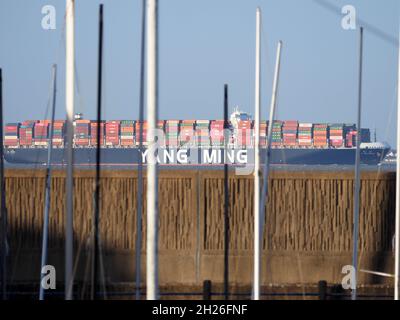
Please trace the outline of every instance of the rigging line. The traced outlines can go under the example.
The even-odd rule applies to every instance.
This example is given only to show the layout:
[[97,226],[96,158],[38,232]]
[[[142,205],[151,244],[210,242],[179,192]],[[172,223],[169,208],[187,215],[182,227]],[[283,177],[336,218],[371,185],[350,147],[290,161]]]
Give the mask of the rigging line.
[[[82,244],[86,241],[82,240],[80,242],[79,240],[79,245],[75,258],[72,275],[72,277],[74,280],[76,276],[79,263],[80,257],[82,250]],[[86,252],[90,251],[91,250],[87,249]],[[88,244],[87,247],[88,248],[89,248]],[[89,238],[91,237],[89,236],[88,236]],[[79,237],[82,238],[84,237]]]
[[[51,101],[51,87],[52,85],[50,80],[47,101],[46,106],[42,120],[43,119],[48,119],[49,112]],[[36,157],[34,167],[35,171],[36,170],[43,165],[41,164],[39,164],[40,150],[39,148],[35,153]],[[32,128],[33,134],[36,126],[34,123],[34,127]]]
[[[17,254],[16,254],[12,270],[11,271],[10,283],[13,283],[15,279],[16,271],[15,271],[19,257],[22,247],[22,237],[18,238]],[[47,119],[47,117],[49,112],[51,101],[52,81],[50,78],[50,82],[48,92],[47,102],[44,114],[44,118],[42,119]],[[35,159],[36,157],[35,163],[33,166],[33,170],[36,171],[39,167],[39,152],[36,152]],[[34,128],[31,129],[34,130]]]
[[393,88],[393,93],[391,106],[392,106],[390,110],[389,110],[390,112],[388,118],[388,124],[386,127],[384,137],[386,140],[389,136],[389,132],[391,124],[392,126],[393,115],[397,110],[397,104],[396,106],[397,98],[397,86],[396,84],[394,90]]
[[[372,24],[369,23],[364,20],[359,18],[358,20],[358,24],[363,26],[364,28],[377,37],[388,43],[389,43],[397,48],[399,42],[398,38],[394,37],[391,35],[380,29]],[[332,12],[341,17],[343,17],[342,13],[342,8],[336,6],[332,4],[325,0],[313,0],[314,2],[323,8]]]
[[[389,136],[389,132],[393,117],[392,118],[393,113],[396,108],[397,92],[397,86],[396,84],[393,90],[392,100],[389,117],[388,118],[388,125],[386,126],[385,139]],[[371,197],[370,206],[369,205],[371,212],[372,210],[372,205],[377,202],[376,201],[376,197],[378,192],[378,185],[379,183],[378,178],[381,173],[384,169],[380,166],[379,166],[375,176],[375,183],[373,196]],[[363,252],[361,249],[360,254],[360,258],[358,262],[358,266],[360,269],[361,262],[361,258],[363,254]]]
[[[396,108],[397,94],[397,86],[396,84],[393,90],[392,101],[391,105],[392,105],[388,119],[389,124],[386,127],[385,140],[389,135],[389,128],[391,125],[393,117],[392,118],[393,113]],[[378,185],[379,183],[378,178],[383,169],[380,165],[376,173],[375,179],[374,194],[371,198],[370,207],[372,212],[372,206],[375,202],[376,205],[376,198],[378,191]],[[358,267],[360,268],[361,263],[361,259],[363,252],[362,250],[360,253],[360,259],[358,263]]]
[[85,249],[84,251],[88,253],[86,256],[85,261],[85,265],[81,290],[81,299],[84,300],[85,298],[86,285],[88,282],[90,266],[92,264],[90,264],[92,257],[92,250],[90,250],[91,246],[91,236],[89,232],[89,234],[86,238],[86,242],[83,238],[80,242],[80,244],[78,250],[77,259],[79,259],[80,253],[80,248],[83,247],[82,243],[85,243],[84,247]]
[[78,71],[76,59],[73,61],[75,61],[74,65],[75,83],[76,94],[78,98],[78,102],[75,107],[75,112],[80,112],[84,113],[86,110],[86,105],[84,101],[84,95],[82,94],[82,90],[81,90],[79,73]]
[[106,274],[104,264],[104,259],[103,248],[101,244],[101,239],[99,239],[99,247],[100,255],[99,253],[100,259],[100,268],[101,282],[103,286],[103,299],[106,300],[108,300],[107,299]]
[[64,13],[64,17],[61,30],[60,38],[57,50],[55,55],[56,57],[56,64],[59,65],[61,64],[60,61],[61,52],[65,52],[65,38],[66,20],[66,13]]
[[[50,212],[51,198],[52,160],[53,146],[54,126],[56,106],[57,84],[56,77],[57,79],[57,65],[54,64],[52,67],[52,95],[51,118],[50,123],[48,126],[48,139],[47,164],[45,182],[45,199],[43,221],[42,247],[41,268],[40,273],[41,277],[40,281],[41,283],[43,279],[43,268],[47,265],[48,257],[49,229]],[[40,282],[39,299],[44,301],[45,293],[45,289]]]
[[261,32],[262,44],[261,42],[262,51],[264,52],[262,57],[261,62],[265,61],[266,71],[267,75],[269,79],[272,79],[273,75],[273,66],[271,63],[270,59],[274,59],[269,55],[269,50],[270,48],[268,44],[268,39],[267,34],[269,34],[265,31],[264,24],[262,24],[261,28]]

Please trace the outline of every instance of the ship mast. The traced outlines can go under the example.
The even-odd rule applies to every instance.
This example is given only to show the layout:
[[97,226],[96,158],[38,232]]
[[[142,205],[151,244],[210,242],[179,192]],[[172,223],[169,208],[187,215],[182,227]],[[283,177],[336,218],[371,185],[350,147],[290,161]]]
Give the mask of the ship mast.
[[66,222],[65,231],[66,235],[65,246],[65,300],[72,300],[73,296],[73,128],[74,106],[74,82],[75,78],[74,67],[75,62],[74,51],[75,51],[74,44],[75,41],[74,36],[75,31],[74,29],[75,19],[74,15],[75,11],[75,0],[67,0],[66,3],[66,103],[67,125],[67,163],[66,186]]
[[353,289],[352,292],[352,300],[357,300],[357,282],[358,260],[358,247],[359,225],[359,212],[360,190],[360,155],[361,133],[361,123],[362,101],[362,79],[363,57],[363,29],[361,26],[360,30],[359,49],[359,70],[358,93],[358,99],[357,122],[357,140],[355,166],[355,180],[354,193],[353,234],[353,254],[352,261],[354,272],[352,282]]
[[147,37],[147,96],[148,112],[147,116],[148,120],[148,150],[149,150],[147,174],[147,248],[146,252],[147,264],[146,283],[147,281],[147,300],[156,300],[158,296],[158,190],[156,150],[157,146],[155,139],[155,131],[157,123],[158,103],[158,0],[148,0],[147,5],[147,28],[148,32]]
[[57,65],[53,65],[52,70],[52,101],[51,122],[49,128],[50,132],[49,137],[49,142],[47,158],[46,180],[45,193],[45,200],[44,217],[43,226],[42,245],[41,268],[41,279],[40,284],[39,299],[44,301],[44,288],[42,283],[43,277],[43,268],[47,265],[48,249],[48,233],[49,223],[51,191],[51,177],[52,163],[51,165],[52,158],[53,146],[54,124],[55,119],[56,97],[56,89]]
[[260,300],[260,283],[261,253],[262,234],[261,230],[260,211],[259,213],[260,205],[260,169],[259,146],[259,136],[260,116],[261,94],[260,88],[261,82],[261,9],[257,7],[256,16],[256,55],[255,78],[255,116],[254,133],[255,137],[254,148],[254,197],[253,201],[254,211],[254,263],[253,296],[254,300]]

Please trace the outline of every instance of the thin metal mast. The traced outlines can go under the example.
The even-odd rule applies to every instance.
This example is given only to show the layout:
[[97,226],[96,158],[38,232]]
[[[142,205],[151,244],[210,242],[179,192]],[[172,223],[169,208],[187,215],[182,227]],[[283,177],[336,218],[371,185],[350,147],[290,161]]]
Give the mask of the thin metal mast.
[[225,300],[229,300],[229,182],[227,157],[228,145],[229,134],[228,115],[228,86],[229,85],[225,84],[224,89],[224,159],[224,221],[224,292]]
[[50,213],[51,191],[51,185],[52,157],[53,147],[54,125],[55,118],[56,98],[56,89],[57,66],[55,63],[52,67],[52,101],[51,122],[49,128],[50,132],[49,137],[49,144],[47,158],[46,180],[45,193],[45,200],[44,215],[43,228],[42,245],[41,268],[41,276],[39,298],[40,300],[44,300],[44,296],[45,292],[44,288],[42,284],[43,276],[43,267],[47,265],[48,249],[48,240],[49,218]]
[[94,202],[93,231],[93,246],[92,269],[91,299],[94,300],[97,298],[98,266],[99,256],[99,231],[100,209],[100,173],[101,151],[101,147],[100,140],[101,136],[102,100],[102,75],[103,53],[103,4],[100,4],[99,11],[99,32],[98,55],[98,76],[97,99],[97,132],[96,167],[95,187]]
[[352,262],[354,269],[354,275],[352,283],[354,287],[352,291],[352,300],[357,300],[357,283],[358,261],[358,247],[359,225],[359,212],[360,190],[360,155],[361,133],[361,123],[362,101],[362,79],[363,57],[363,29],[361,26],[360,30],[359,49],[359,71],[358,94],[358,99],[357,122],[357,146],[356,150],[355,171],[354,203],[353,224],[353,253]]
[[275,117],[275,113],[277,101],[278,88],[279,84],[280,71],[281,59],[282,45],[283,47],[282,41],[279,41],[277,48],[275,69],[274,76],[273,86],[270,109],[267,140],[267,146],[265,162],[264,166],[263,179],[263,185],[260,206],[260,221],[259,242],[262,243],[264,226],[267,197],[268,195],[268,185],[270,166],[270,161],[271,145],[273,124]]
[[[394,290],[394,299],[399,300],[399,294],[400,286],[399,288],[400,266],[400,45],[399,43],[398,62],[398,74],[397,109],[397,155],[396,153],[397,159],[396,182],[396,207],[395,230],[395,267]],[[399,34],[399,41],[400,39],[400,32]]]
[[66,222],[65,231],[66,235],[65,248],[65,300],[73,300],[73,215],[73,128],[74,106],[74,87],[75,75],[74,66],[75,58],[74,29],[75,19],[74,15],[75,11],[75,0],[67,0],[66,3],[66,102],[67,124],[67,164],[66,187]]
[[146,280],[147,284],[147,300],[156,300],[158,296],[158,190],[156,149],[157,145],[155,139],[155,131],[157,123],[158,103],[158,0],[148,0],[147,7],[147,28],[148,32],[147,37],[147,93],[148,115],[147,113],[149,131],[148,134],[148,142],[149,158],[147,172],[147,250],[146,252],[147,266]]
[[4,150],[3,119],[3,86],[2,69],[0,69],[0,135],[1,139],[0,150],[0,220],[1,236],[0,234],[1,248],[0,265],[1,271],[0,271],[2,291],[2,300],[7,300],[7,235],[7,215],[5,193],[4,170]]
[[260,300],[260,264],[261,260],[260,253],[261,255],[260,232],[260,214],[259,210],[260,196],[260,169],[259,138],[260,116],[261,94],[260,85],[261,87],[261,9],[257,7],[256,16],[256,55],[255,78],[255,116],[254,133],[255,137],[254,148],[254,197],[253,201],[254,211],[254,263],[253,296],[254,300]]
[[143,186],[143,166],[141,154],[143,149],[143,132],[144,110],[144,92],[145,84],[144,86],[145,76],[145,54],[146,14],[146,0],[142,0],[142,23],[141,46],[141,57],[140,80],[139,114],[139,147],[138,178],[137,200],[136,233],[136,244],[135,248],[136,260],[136,300],[140,300],[141,268],[141,260],[142,238],[142,216]]

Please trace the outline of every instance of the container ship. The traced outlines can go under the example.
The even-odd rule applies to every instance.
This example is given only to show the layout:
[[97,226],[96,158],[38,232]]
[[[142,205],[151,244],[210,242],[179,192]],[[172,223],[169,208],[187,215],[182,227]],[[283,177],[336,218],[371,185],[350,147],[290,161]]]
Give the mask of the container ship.
[[[164,120],[157,123],[159,146],[157,160],[162,165],[220,165],[227,163],[234,165],[245,165],[254,161],[254,122],[248,114],[235,109],[227,123],[223,120]],[[354,124],[302,123],[298,121],[281,121],[277,120],[272,123],[272,132],[270,158],[271,164],[284,165],[353,165],[355,161],[357,128]],[[86,166],[95,165],[96,161],[97,137],[97,130],[100,130],[101,164],[118,166],[127,165],[137,165],[140,161],[145,164],[147,160],[147,121],[142,122],[142,140],[139,136],[141,125],[139,121],[127,120],[101,121],[99,127],[96,121],[86,120],[79,113],[74,119],[74,164]],[[51,128],[53,129],[53,138],[51,142],[53,148],[52,165],[65,165],[66,145],[65,134],[66,124],[64,120],[57,120],[52,124],[47,120],[30,120],[19,123],[7,123],[5,127],[4,145],[5,149],[4,158],[10,164],[46,164]],[[378,165],[390,151],[390,146],[385,143],[371,142],[370,129],[361,129],[361,163],[367,165]],[[261,161],[265,160],[269,122],[260,121],[260,145]],[[142,147],[138,144],[142,141]]]

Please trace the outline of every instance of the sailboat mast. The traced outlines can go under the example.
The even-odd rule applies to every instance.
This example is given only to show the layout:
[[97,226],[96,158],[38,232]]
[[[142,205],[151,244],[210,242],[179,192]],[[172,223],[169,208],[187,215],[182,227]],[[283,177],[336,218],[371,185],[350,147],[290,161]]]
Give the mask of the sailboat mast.
[[228,86],[229,85],[225,84],[224,89],[224,152],[225,158],[224,165],[224,292],[225,300],[229,300],[229,181],[227,157],[228,147],[229,134],[228,117]]
[[147,96],[148,112],[147,116],[148,120],[148,144],[149,156],[147,172],[147,249],[146,253],[147,263],[147,271],[146,275],[147,279],[147,300],[156,300],[158,296],[158,190],[156,148],[157,146],[155,139],[155,131],[157,123],[158,103],[158,0],[148,0],[147,5],[147,28],[148,32],[147,37]]
[[94,202],[93,231],[93,246],[92,269],[91,300],[95,300],[97,297],[98,270],[99,250],[99,231],[100,209],[100,173],[101,151],[101,145],[100,141],[101,137],[102,99],[102,76],[103,54],[103,4],[101,4],[99,8],[99,32],[98,55],[98,76],[97,99],[97,132],[96,167],[95,187]]
[[44,218],[43,223],[42,247],[41,266],[41,276],[39,298],[40,300],[44,300],[44,288],[42,284],[43,276],[43,268],[47,265],[48,249],[49,215],[50,215],[51,185],[52,157],[53,147],[54,125],[55,118],[56,98],[56,89],[57,65],[54,64],[52,68],[52,100],[51,121],[49,127],[49,141],[47,159],[46,179],[45,196]]
[[3,122],[3,86],[2,69],[0,69],[0,136],[2,140],[0,146],[0,224],[1,232],[0,237],[1,245],[0,268],[1,268],[0,272],[2,291],[2,299],[5,300],[7,299],[7,251],[7,214],[5,196],[4,169],[4,147]]
[[141,269],[141,260],[142,238],[142,216],[143,186],[143,166],[141,154],[143,149],[143,132],[144,110],[144,92],[145,84],[144,86],[145,76],[145,45],[146,23],[146,0],[142,0],[142,23],[141,46],[141,56],[140,79],[139,115],[139,150],[138,175],[137,182],[138,180],[137,199],[136,232],[136,244],[135,248],[136,260],[136,300],[140,300]]
[[75,0],[67,0],[66,3],[66,103],[67,125],[67,137],[66,141],[67,145],[67,163],[66,186],[66,219],[65,232],[66,236],[65,245],[65,300],[72,300],[73,296],[73,128],[74,106],[74,88],[75,74],[74,69],[75,59],[74,54],[75,50],[74,45],[75,40],[74,37],[75,30],[74,29],[75,19],[74,15],[75,11]]
[[[399,285],[400,269],[400,43],[398,49],[398,80],[397,103],[397,142],[396,155],[397,159],[396,182],[396,207],[395,230],[395,265],[394,298],[395,300],[399,300],[400,289]],[[400,40],[400,32],[399,34],[399,42]]]
[[267,146],[264,169],[263,176],[263,182],[261,198],[260,205],[260,243],[262,243],[264,226],[267,197],[268,195],[268,186],[270,166],[270,159],[272,136],[273,123],[275,118],[275,113],[277,101],[278,88],[279,84],[280,71],[281,59],[282,45],[282,41],[279,41],[277,48],[275,69],[274,76],[272,94],[271,100],[269,120],[267,140]]
[[256,55],[255,78],[255,110],[254,133],[255,137],[254,148],[254,197],[253,201],[254,211],[254,263],[253,296],[254,300],[260,300],[260,288],[261,248],[260,211],[259,212],[260,204],[260,168],[259,139],[261,92],[260,85],[261,87],[261,9],[257,7],[256,16]]
[[361,123],[362,101],[362,79],[363,57],[363,29],[361,26],[360,30],[359,49],[359,69],[358,92],[358,99],[357,122],[357,144],[356,148],[355,171],[354,204],[353,231],[353,253],[352,262],[354,269],[353,282],[352,300],[357,300],[357,283],[358,261],[358,247],[359,225],[359,212],[360,190],[360,155],[361,133]]

